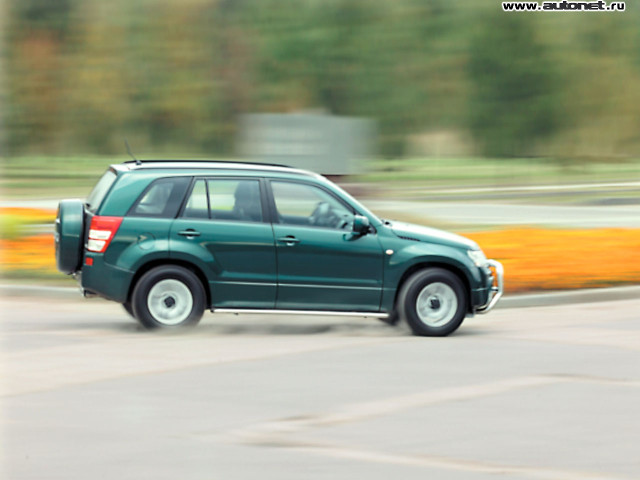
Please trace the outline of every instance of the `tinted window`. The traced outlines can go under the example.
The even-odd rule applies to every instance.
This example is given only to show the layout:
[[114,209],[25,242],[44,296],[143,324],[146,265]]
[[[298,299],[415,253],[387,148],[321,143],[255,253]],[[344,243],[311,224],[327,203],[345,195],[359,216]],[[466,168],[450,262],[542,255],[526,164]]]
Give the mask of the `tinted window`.
[[155,180],[143,193],[133,206],[129,213],[130,216],[146,216],[168,218],[172,218],[176,215],[182,201],[186,189],[190,181],[189,177],[175,177]]
[[214,220],[243,221],[254,221],[259,222],[263,220],[262,204],[260,194],[259,180],[229,179],[210,179],[206,180],[197,180],[185,207],[183,217],[192,218],[210,218]]
[[247,221],[263,221],[262,205],[260,195],[260,188],[258,180],[237,180],[216,179],[208,181],[209,199],[211,218],[216,219]]
[[116,173],[109,169],[101,178],[88,196],[86,201],[88,210],[93,213],[95,213],[99,207],[117,177]]
[[272,187],[279,223],[287,224],[315,226],[342,229],[351,228],[354,215],[353,210],[348,207],[328,192],[316,186],[298,183],[274,181]]

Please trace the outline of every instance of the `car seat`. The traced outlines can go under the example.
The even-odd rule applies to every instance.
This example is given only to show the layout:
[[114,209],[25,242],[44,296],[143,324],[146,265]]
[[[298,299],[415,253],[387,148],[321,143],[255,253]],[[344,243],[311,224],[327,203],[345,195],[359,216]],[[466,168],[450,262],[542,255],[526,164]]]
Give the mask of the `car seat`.
[[240,181],[234,193],[235,201],[233,211],[239,220],[256,221],[262,221],[262,208],[260,200],[260,192],[258,183],[254,181]]

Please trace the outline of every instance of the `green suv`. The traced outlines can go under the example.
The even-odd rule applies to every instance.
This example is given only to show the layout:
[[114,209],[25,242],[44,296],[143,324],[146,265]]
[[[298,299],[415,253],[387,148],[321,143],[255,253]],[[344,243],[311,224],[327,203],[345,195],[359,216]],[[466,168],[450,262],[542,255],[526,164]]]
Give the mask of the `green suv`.
[[85,295],[97,295],[119,303],[146,328],[186,326],[198,323],[205,309],[220,312],[332,314],[375,317],[389,321],[404,320],[416,335],[443,336],[455,331],[467,315],[490,312],[504,291],[502,265],[487,259],[477,245],[468,239],[431,228],[380,219],[347,193],[320,175],[283,166],[227,162],[136,161],[110,166],[86,200],[64,200],[59,203],[55,233],[57,269],[77,278]]

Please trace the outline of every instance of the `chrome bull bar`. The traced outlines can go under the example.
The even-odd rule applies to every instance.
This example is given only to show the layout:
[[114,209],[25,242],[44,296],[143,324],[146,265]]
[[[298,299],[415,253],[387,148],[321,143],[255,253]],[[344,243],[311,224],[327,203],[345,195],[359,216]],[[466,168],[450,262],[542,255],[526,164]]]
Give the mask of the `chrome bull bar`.
[[490,269],[496,273],[492,274],[493,277],[492,284],[490,289],[489,298],[486,304],[475,309],[476,313],[481,314],[485,314],[492,310],[503,295],[504,285],[504,268],[500,262],[493,260],[488,260],[487,263]]

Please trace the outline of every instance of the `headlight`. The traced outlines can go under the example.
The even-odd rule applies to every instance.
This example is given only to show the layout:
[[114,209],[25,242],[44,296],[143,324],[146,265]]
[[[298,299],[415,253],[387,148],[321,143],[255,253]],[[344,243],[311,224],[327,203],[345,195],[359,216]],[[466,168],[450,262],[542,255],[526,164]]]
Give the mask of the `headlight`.
[[477,267],[483,267],[487,265],[487,259],[485,255],[482,250],[468,250],[467,253],[468,255]]

